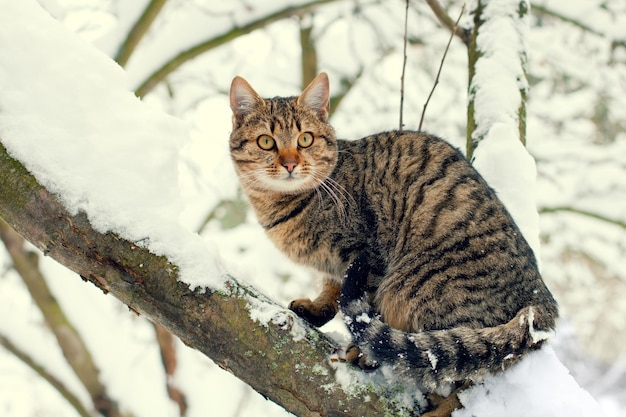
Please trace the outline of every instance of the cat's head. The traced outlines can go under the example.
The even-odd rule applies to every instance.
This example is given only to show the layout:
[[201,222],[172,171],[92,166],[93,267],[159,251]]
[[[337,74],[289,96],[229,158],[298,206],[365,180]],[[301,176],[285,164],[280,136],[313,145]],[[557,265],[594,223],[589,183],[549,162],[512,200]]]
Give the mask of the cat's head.
[[244,187],[253,190],[286,193],[297,193],[313,189],[326,179],[335,167],[337,159],[337,145],[333,128],[327,123],[329,108],[329,83],[326,73],[320,73],[305,89],[299,97],[263,99],[255,91],[242,77],[235,77],[232,82],[230,92],[230,105],[233,112],[233,128],[230,138],[231,157]]

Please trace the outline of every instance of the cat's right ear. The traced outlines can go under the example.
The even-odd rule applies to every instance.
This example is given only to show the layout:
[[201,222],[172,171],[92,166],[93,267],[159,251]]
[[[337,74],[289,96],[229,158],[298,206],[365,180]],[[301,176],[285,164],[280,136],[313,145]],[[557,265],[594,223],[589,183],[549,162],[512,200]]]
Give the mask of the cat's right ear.
[[263,104],[263,100],[243,77],[236,76],[231,83],[230,94],[230,106],[233,113],[233,123],[236,128],[239,125],[245,115],[256,108],[258,106]]

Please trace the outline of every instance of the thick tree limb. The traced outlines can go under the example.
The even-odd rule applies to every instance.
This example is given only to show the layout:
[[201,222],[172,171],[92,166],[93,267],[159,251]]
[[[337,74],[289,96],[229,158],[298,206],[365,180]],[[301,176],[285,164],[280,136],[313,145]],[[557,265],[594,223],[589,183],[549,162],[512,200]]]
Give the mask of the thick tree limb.
[[[281,309],[252,288],[230,278],[222,291],[191,291],[188,286],[178,280],[177,268],[162,256],[158,256],[112,233],[100,234],[93,229],[84,213],[70,215],[56,197],[38,183],[19,162],[10,157],[0,142],[0,216],[17,231],[46,254],[122,301],[132,309],[167,329],[189,346],[202,352],[222,368],[234,374],[263,395],[298,416],[332,416],[397,415],[401,413],[391,394],[383,400],[371,385],[357,387],[350,395],[338,386],[335,376],[337,370],[328,357],[340,348],[321,333],[304,325],[293,313]],[[276,309],[277,313],[266,326],[251,319],[249,308],[251,304]],[[293,330],[301,328],[305,330],[300,338],[294,337]]]

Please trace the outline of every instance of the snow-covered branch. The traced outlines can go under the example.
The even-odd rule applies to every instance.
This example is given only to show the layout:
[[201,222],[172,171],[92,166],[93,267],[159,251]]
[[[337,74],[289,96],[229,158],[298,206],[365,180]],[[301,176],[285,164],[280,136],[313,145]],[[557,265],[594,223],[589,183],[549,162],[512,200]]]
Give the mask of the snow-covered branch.
[[[7,154],[5,147],[0,146],[0,216],[23,236],[48,255],[124,303],[132,310],[163,326],[189,346],[202,352],[222,368],[239,377],[263,395],[298,416],[328,415],[361,415],[394,413],[393,401],[377,401],[378,397],[371,387],[352,386],[350,394],[340,386],[335,378],[339,368],[346,373],[345,365],[331,363],[330,356],[340,348],[321,333],[310,328],[292,313],[275,304],[250,287],[230,278],[222,290],[192,290],[178,279],[177,267],[167,260],[112,233],[100,233],[93,228],[84,213],[70,214],[56,196],[41,186],[21,164]],[[254,319],[250,311],[256,312]]]

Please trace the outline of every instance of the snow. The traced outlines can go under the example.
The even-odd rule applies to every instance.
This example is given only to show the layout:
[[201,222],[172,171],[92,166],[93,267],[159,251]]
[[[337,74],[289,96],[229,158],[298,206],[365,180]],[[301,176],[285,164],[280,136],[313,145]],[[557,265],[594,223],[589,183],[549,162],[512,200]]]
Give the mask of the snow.
[[[474,153],[474,165],[489,184],[494,189],[509,211],[539,260],[539,215],[536,208],[536,168],[534,160],[520,141],[515,121],[509,123],[499,122],[493,124]],[[504,90],[503,95],[508,94]]]
[[271,323],[277,326],[283,330],[289,330],[291,336],[294,341],[298,341],[304,339],[308,332],[307,329],[294,313],[268,300],[261,300],[256,297],[249,297],[247,306],[250,312],[250,317],[255,321],[267,327]]
[[431,350],[427,350],[426,353],[431,364],[433,370],[436,369],[438,362],[439,359],[438,358],[435,354],[433,354]]
[[520,55],[527,50],[521,39],[525,39],[527,30],[526,23],[511,18],[508,13],[516,10],[520,3],[516,0],[494,1],[486,3],[483,13],[487,21],[480,27],[477,39],[477,49],[483,55],[476,66],[476,70],[470,89],[473,93],[475,104],[474,120],[477,126],[471,138],[478,143],[474,156],[474,165],[496,191],[520,228],[539,260],[539,217],[536,207],[536,167],[533,159],[520,141],[519,132],[519,111],[522,101],[520,90],[529,90],[525,75],[524,63],[520,59]]
[[563,416],[596,417],[604,415],[598,404],[587,392],[580,388],[568,371],[560,362],[551,348],[546,347],[530,354],[522,361],[501,375],[489,377],[482,383],[469,388],[459,395],[464,408],[453,412],[452,417],[499,417],[503,416],[514,417],[556,417]]
[[[42,185],[57,194],[70,213],[86,212],[94,228],[102,233],[111,231],[159,255],[165,255],[180,268],[180,278],[194,287],[203,286],[219,287],[224,274],[219,265],[215,253],[202,239],[182,227],[179,222],[181,207],[178,179],[179,153],[190,135],[185,124],[145,105],[129,91],[124,71],[105,55],[67,31],[32,1],[4,2],[0,19],[0,39],[2,52],[11,57],[0,68],[0,125],[2,129],[2,142],[12,156],[21,161]],[[61,49],[64,54],[63,60],[57,55]]]
[[475,72],[470,90],[475,102],[475,114],[476,128],[472,138],[477,141],[481,140],[496,123],[517,126],[518,112],[521,102],[520,89],[528,90],[528,86],[524,73],[524,68],[520,58],[520,51],[525,51],[527,47],[523,43],[527,29],[526,24],[510,17],[508,13],[512,11],[516,11],[520,4],[519,0],[501,0],[486,3],[483,12],[486,22],[482,24],[477,37],[476,46],[477,51],[483,55],[476,65]]
[[[70,211],[85,210],[98,229],[114,231],[178,262],[184,280],[194,286],[219,286],[224,268],[234,272],[283,303],[295,296],[314,296],[310,273],[299,270],[278,254],[251,217],[236,229],[224,230],[211,223],[206,238],[200,239],[179,224],[196,226],[202,213],[215,202],[235,196],[233,175],[225,146],[230,122],[227,98],[214,92],[226,89],[233,75],[242,74],[269,95],[297,93],[299,73],[293,67],[299,61],[296,20],[285,21],[237,41],[233,50],[217,50],[209,61],[212,72],[202,77],[186,72],[171,77],[176,95],[160,107],[185,114],[185,98],[194,103],[192,133],[185,124],[137,101],[129,90],[157,65],[201,36],[224,29],[228,13],[201,30],[198,18],[188,30],[176,31],[187,21],[179,15],[156,25],[168,39],[150,33],[125,72],[96,50],[62,29],[30,0],[0,0],[0,46],[6,59],[0,59],[0,140],[48,187],[58,193]],[[535,196],[538,191],[544,204],[563,205],[573,201],[623,219],[622,193],[611,197],[610,190],[618,188],[623,168],[606,154],[623,155],[624,136],[602,149],[584,147],[595,128],[585,115],[597,95],[576,85],[571,94],[561,95],[541,82],[533,91],[535,115],[549,114],[562,128],[552,128],[540,117],[529,118],[529,133],[531,150],[558,164],[543,164],[544,179],[539,188],[535,186],[536,167],[518,137],[516,120],[521,82],[511,82],[524,72],[514,42],[528,29],[495,21],[481,31],[479,44],[490,51],[477,69],[475,84],[480,144],[475,153],[475,165],[503,199],[535,251],[539,249]],[[46,258],[40,260],[54,293],[74,321],[92,351],[111,394],[136,415],[170,416],[177,414],[164,392],[164,379],[149,324]],[[401,26],[392,27],[403,8],[381,15],[376,34],[360,35],[380,9],[365,9],[363,15],[353,15],[351,2],[343,4],[342,19],[322,9],[315,16],[321,46],[320,69],[330,69],[332,91],[337,91],[348,68],[371,67],[346,99],[332,122],[342,137],[353,137],[395,127],[399,54],[390,53],[379,61],[371,50],[393,44],[378,39],[393,39]],[[454,416],[602,416],[597,403],[574,381],[548,345],[501,375],[489,378],[461,396],[466,407]],[[175,380],[189,397],[189,417],[211,414],[228,417],[237,415],[274,416],[286,414],[219,369],[204,356],[178,343],[179,368]],[[89,405],[89,400],[71,372],[16,275],[1,264],[0,295],[0,333],[9,335]],[[71,415],[72,409],[33,374],[0,349],[0,386],[2,413],[12,417]],[[624,271],[622,251],[615,228],[568,214],[562,221],[542,224],[543,230],[553,231],[551,259],[556,259],[572,242],[585,244],[616,277]],[[465,73],[450,70],[465,66],[465,50],[459,46],[451,48],[440,84],[426,115],[426,129],[457,142],[463,135]],[[535,66],[535,73],[545,77],[552,71],[568,71],[623,104],[623,79],[608,77],[596,55],[590,66],[586,53],[570,54],[548,29],[533,38],[544,60]],[[445,45],[448,35],[419,13],[418,39],[428,34],[428,47],[415,46],[408,57],[414,68],[431,65],[436,70],[441,51],[434,39]],[[424,72],[408,71],[406,84],[413,86],[406,102],[406,125],[416,127],[424,97],[433,83]],[[121,11],[98,19],[101,24],[80,32],[91,41],[114,25],[129,27],[145,2],[115,2]],[[273,304],[250,299],[250,315],[261,323],[289,323],[293,314]],[[587,264],[551,262],[543,267],[545,276],[590,280]],[[370,375],[336,363],[338,382],[328,390],[368,386]],[[604,311],[606,296],[591,282],[588,289],[571,294],[585,304],[584,311]],[[605,29],[619,39],[624,38],[623,16],[608,21],[605,14],[593,26]],[[78,28],[88,8],[64,16],[64,5],[56,8],[66,26]],[[618,416],[622,407],[602,390],[596,393],[608,415]],[[551,2],[581,19],[590,7],[557,0]],[[281,7],[268,1],[249,15],[238,9],[237,21],[248,22],[264,11]],[[111,55],[125,28],[96,43]],[[189,177],[193,176],[202,204],[188,205]],[[510,8],[511,1],[490,1],[487,13],[500,13],[499,7]],[[620,310],[603,316],[603,323],[621,320]],[[393,381],[390,369],[383,369],[375,381]],[[199,6],[200,2],[177,2],[178,11]],[[189,87],[181,87],[181,78],[200,79]],[[416,393],[404,393],[406,405],[414,402]],[[578,49],[580,38],[570,36],[567,42]],[[158,97],[148,97],[149,104],[160,105]],[[625,106],[612,105],[612,113]],[[224,262],[218,261],[217,246]]]

